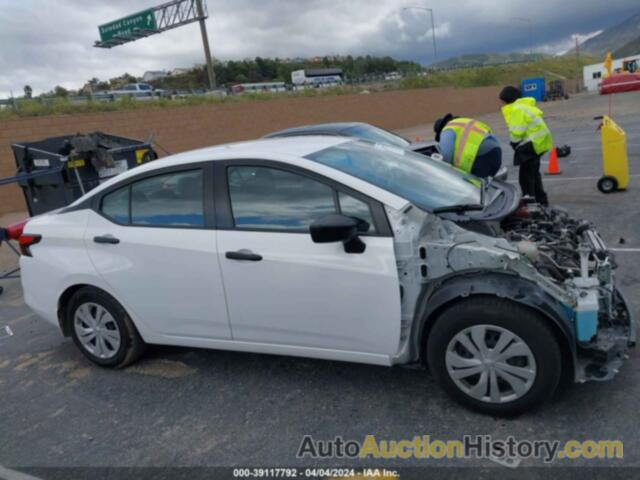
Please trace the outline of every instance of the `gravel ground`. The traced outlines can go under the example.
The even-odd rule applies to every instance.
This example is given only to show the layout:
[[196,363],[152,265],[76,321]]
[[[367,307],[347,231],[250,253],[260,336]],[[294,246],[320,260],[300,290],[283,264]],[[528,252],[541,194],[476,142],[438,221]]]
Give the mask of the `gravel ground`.
[[[452,403],[424,371],[230,352],[153,346],[144,359],[123,371],[109,371],[92,366],[55,328],[35,318],[23,303],[19,281],[7,281],[0,302],[0,325],[10,325],[16,335],[0,341],[0,465],[25,471],[30,467],[181,466],[274,466],[310,464],[295,457],[303,435],[311,434],[320,439],[359,439],[371,433],[380,438],[399,439],[428,434],[433,438],[458,439],[464,434],[523,439],[622,439],[625,447],[622,461],[589,460],[559,461],[559,466],[614,466],[640,467],[640,423],[637,419],[640,378],[637,349],[613,382],[574,385],[544,408],[509,421],[471,413]],[[608,244],[615,248],[640,249],[640,230],[637,206],[640,201],[640,92],[615,96],[613,114],[628,134],[632,179],[629,191],[605,196],[596,191],[596,182],[601,174],[600,144],[593,116],[607,112],[607,100],[590,94],[542,106],[558,143],[572,145],[573,155],[561,160],[562,175],[544,178],[551,201],[568,208],[574,215],[594,221]],[[638,315],[640,306],[640,251],[619,251],[618,279]],[[512,472],[487,460],[408,460],[369,462],[373,466],[478,466],[488,468],[483,475],[491,478],[498,470]],[[503,142],[507,141],[501,116],[497,113],[481,118],[491,124]],[[422,125],[399,133],[430,137],[431,125]],[[542,465],[541,460],[523,460],[517,474],[527,476],[525,467]],[[13,261],[3,246],[0,250],[3,269]],[[45,477],[55,475],[49,470],[30,470]],[[332,466],[336,461],[323,461],[321,465]],[[510,178],[516,178],[516,171],[510,167]]]

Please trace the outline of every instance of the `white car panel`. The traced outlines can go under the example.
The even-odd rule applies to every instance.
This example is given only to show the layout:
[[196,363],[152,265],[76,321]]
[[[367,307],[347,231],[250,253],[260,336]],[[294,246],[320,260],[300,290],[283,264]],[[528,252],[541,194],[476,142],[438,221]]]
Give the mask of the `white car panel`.
[[57,312],[58,308],[58,300],[64,291],[78,279],[88,280],[95,277],[95,271],[85,250],[82,238],[90,212],[83,210],[62,215],[50,214],[38,216],[28,222],[25,227],[25,233],[38,233],[46,240],[31,247],[33,257],[20,256],[21,278],[24,293],[25,303],[41,317],[51,324],[58,326]]
[[[397,353],[400,333],[400,294],[392,237],[361,237],[368,247],[363,254],[347,254],[342,243],[314,244],[309,234],[231,230],[222,230],[217,232],[220,258],[234,340],[358,352],[391,356]],[[264,257],[260,262],[225,259],[225,252],[246,249]]]
[[144,340],[149,343],[187,347],[215,349],[222,350],[301,357],[369,364],[375,365],[390,366],[394,364],[394,360],[387,355],[374,354],[332,349],[307,347],[256,342],[249,342],[234,340],[226,340],[160,335],[154,333]]
[[[86,248],[97,271],[116,294],[116,298],[131,309],[130,313],[156,335],[227,339],[231,337],[216,247],[215,231],[203,229],[173,228],[163,228],[117,225],[91,210],[84,239]],[[112,235],[120,240],[120,244],[98,244],[93,241],[94,236]]]

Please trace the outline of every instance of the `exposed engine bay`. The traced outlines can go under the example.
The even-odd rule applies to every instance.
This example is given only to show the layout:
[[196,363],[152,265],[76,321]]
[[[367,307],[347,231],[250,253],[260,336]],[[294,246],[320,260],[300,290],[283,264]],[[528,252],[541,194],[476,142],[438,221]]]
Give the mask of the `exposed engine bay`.
[[479,227],[478,222],[455,222],[410,206],[402,212],[387,211],[395,234],[399,276],[402,289],[403,339],[413,338],[413,354],[410,345],[399,355],[414,355],[417,347],[415,337],[426,312],[433,310],[437,292],[447,285],[461,298],[481,291],[501,297],[510,297],[511,279],[501,283],[485,281],[486,275],[498,273],[526,282],[541,294],[513,293],[513,299],[542,311],[551,309],[545,302],[552,302],[555,313],[550,314],[569,332],[574,358],[574,378],[576,382],[611,379],[623,363],[627,348],[635,344],[635,324],[623,295],[615,286],[615,260],[593,226],[587,222],[574,219],[563,209],[543,206],[533,203],[522,203],[516,211],[500,221]]
[[543,207],[537,204],[524,205],[512,215],[503,220],[501,224],[501,229],[506,239],[518,246],[519,250],[527,255],[539,270],[560,283],[580,275],[583,257],[589,257],[607,267],[616,268],[611,255],[607,252],[604,244],[597,233],[588,222],[572,219],[565,210],[551,207]]
[[610,378],[616,373],[628,344],[635,342],[631,315],[621,294],[616,288],[614,281],[614,271],[617,266],[613,254],[608,251],[605,244],[593,226],[587,222],[574,219],[563,209],[530,204],[523,207],[502,222],[502,229],[507,239],[518,246],[519,250],[525,253],[540,272],[574,293],[578,304],[573,308],[578,346],[578,352],[593,360],[578,363],[585,370],[581,373],[587,379],[602,380]]

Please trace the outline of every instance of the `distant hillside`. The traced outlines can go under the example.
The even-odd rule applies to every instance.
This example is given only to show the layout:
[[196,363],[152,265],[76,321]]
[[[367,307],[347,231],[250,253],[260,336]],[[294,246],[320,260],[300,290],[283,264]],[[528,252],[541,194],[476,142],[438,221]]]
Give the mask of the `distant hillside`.
[[616,50],[612,54],[614,58],[619,58],[634,55],[640,54],[640,36],[639,36],[622,47]]
[[508,64],[489,66],[464,68],[448,71],[444,70],[434,72],[425,76],[410,76],[404,79],[401,83],[402,88],[410,89],[415,88],[444,87],[472,87],[513,84],[518,86],[523,79],[541,76],[548,80],[581,78],[583,66],[595,63],[598,59],[588,56],[581,56],[578,63],[575,57],[562,56],[545,58],[533,62]]
[[466,67],[476,67],[490,65],[494,65],[510,63],[534,61],[549,57],[546,54],[536,53],[531,54],[527,53],[515,52],[504,54],[469,54],[453,57],[430,65],[430,67],[442,69]]
[[[613,52],[626,51],[633,49],[636,45],[636,51],[630,53],[638,53],[637,47],[640,43],[640,13],[630,17],[621,23],[608,28],[596,36],[586,41],[580,45],[580,52],[597,57],[604,57],[609,51]],[[617,53],[613,56],[622,56],[629,55],[629,53]],[[575,49],[573,49],[569,54],[575,53]]]

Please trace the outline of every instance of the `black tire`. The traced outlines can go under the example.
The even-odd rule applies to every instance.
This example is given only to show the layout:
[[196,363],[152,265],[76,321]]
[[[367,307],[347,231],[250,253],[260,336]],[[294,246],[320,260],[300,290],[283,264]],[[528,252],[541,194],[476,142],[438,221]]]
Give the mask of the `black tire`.
[[598,189],[605,194],[612,193],[618,189],[618,183],[616,178],[611,176],[604,176],[599,179],[597,185]]
[[[142,356],[147,347],[124,308],[111,296],[102,290],[91,287],[84,287],[74,293],[67,303],[65,311],[65,320],[74,342],[81,352],[90,360],[100,366],[115,369],[122,368],[132,363]],[[75,314],[79,307],[88,304],[95,304],[102,307],[110,314],[117,325],[120,340],[119,345],[114,355],[107,358],[102,358],[87,350],[80,339],[74,325]]]
[[[512,301],[486,296],[480,296],[458,301],[439,315],[429,334],[426,344],[426,352],[429,368],[436,380],[454,400],[466,407],[479,412],[495,416],[515,416],[532,409],[550,399],[559,384],[562,368],[562,358],[559,344],[550,326],[540,314]],[[495,403],[474,398],[458,387],[449,374],[445,360],[449,344],[456,335],[468,328],[482,324],[500,327],[520,337],[529,348],[535,360],[535,376],[531,385],[527,392],[515,400]]]

